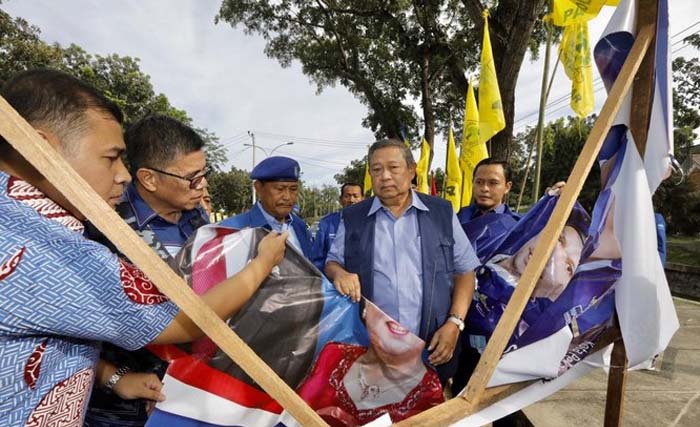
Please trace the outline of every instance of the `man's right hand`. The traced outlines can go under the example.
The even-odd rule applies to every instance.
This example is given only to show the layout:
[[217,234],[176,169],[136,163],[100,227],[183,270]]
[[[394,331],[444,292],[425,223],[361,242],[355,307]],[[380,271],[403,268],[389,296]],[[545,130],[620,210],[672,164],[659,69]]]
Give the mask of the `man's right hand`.
[[359,278],[357,274],[346,272],[339,272],[334,279],[334,284],[339,293],[345,296],[349,296],[353,302],[359,302],[361,297],[361,290]]
[[285,251],[285,243],[289,235],[289,232],[278,233],[273,231],[265,236],[258,244],[258,253],[257,257],[261,259],[271,269],[276,265],[280,263],[284,257]]

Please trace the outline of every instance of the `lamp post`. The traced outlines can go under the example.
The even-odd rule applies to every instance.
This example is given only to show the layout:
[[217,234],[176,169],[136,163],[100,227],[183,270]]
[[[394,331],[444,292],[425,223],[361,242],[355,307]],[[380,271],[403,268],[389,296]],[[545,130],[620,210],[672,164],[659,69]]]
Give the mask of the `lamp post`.
[[[251,144],[245,143],[242,145],[253,148],[252,158],[253,162],[252,166],[254,169],[256,165],[255,160],[255,149],[259,149],[262,150],[266,158],[273,154],[276,150],[284,146],[294,145],[292,141],[280,144],[276,146],[269,152],[264,148],[255,144],[255,134],[249,131],[248,133],[251,137],[252,142]],[[256,194],[255,190],[254,183],[252,183],[252,204],[255,205],[255,194]]]

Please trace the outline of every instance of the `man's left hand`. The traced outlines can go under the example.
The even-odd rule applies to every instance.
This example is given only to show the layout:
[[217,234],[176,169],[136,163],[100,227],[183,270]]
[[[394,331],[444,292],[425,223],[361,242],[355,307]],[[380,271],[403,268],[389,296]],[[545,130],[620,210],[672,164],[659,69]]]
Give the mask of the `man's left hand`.
[[453,322],[447,322],[435,332],[428,348],[431,353],[428,360],[434,365],[440,365],[448,362],[452,359],[454,351],[456,347],[459,335],[459,328]]

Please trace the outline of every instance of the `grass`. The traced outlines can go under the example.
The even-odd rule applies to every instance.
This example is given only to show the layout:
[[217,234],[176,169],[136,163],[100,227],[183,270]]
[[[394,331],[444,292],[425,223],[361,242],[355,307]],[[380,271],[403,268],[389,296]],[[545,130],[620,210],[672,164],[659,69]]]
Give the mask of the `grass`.
[[667,262],[696,266],[700,267],[700,237],[674,236],[669,236],[667,243]]

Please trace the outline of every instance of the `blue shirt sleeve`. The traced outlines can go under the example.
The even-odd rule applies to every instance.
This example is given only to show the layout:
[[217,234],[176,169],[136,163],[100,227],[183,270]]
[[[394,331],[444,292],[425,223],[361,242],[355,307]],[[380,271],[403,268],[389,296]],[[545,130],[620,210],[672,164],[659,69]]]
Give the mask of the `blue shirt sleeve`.
[[140,270],[120,260],[101,245],[86,240],[74,241],[26,242],[26,251],[16,273],[11,278],[6,298],[1,298],[0,310],[6,313],[2,328],[18,334],[42,334],[66,336],[95,341],[106,341],[129,350],[134,350],[149,344],[166,328],[178,312],[177,306],[162,295]]
[[460,275],[476,269],[480,264],[475,252],[471,244],[458,220],[457,216],[453,214],[452,217],[452,224],[454,243],[455,241],[453,250],[454,254],[454,260],[455,274]]
[[331,246],[326,259],[326,265],[329,261],[333,261],[343,266],[345,265],[344,259],[345,241],[344,235],[345,233],[344,220],[341,218],[336,234],[336,236]]

